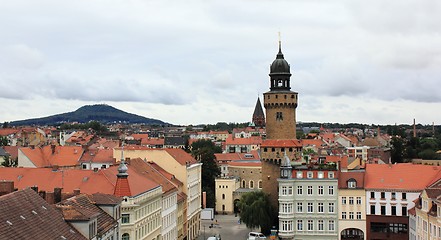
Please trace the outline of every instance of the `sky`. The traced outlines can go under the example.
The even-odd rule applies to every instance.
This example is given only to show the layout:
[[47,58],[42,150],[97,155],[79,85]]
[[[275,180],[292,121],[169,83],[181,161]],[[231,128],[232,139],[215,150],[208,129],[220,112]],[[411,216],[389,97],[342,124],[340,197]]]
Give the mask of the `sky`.
[[187,1],[167,0],[82,0],[70,1],[48,0],[0,0],[0,122],[35,118],[73,111],[84,105],[107,104],[127,112],[179,125],[225,122],[250,122],[258,96],[262,100],[263,93],[269,91],[269,66],[276,57],[280,32],[283,53],[291,68],[291,90],[299,93],[297,122],[388,124],[411,124],[414,118],[420,124],[441,124],[441,1],[375,0],[367,1],[271,0],[191,0]]

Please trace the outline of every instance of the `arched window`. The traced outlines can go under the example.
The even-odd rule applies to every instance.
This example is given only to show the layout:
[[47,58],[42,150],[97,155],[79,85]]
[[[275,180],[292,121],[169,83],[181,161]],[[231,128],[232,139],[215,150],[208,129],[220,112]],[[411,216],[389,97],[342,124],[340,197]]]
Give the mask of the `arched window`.
[[222,194],[222,199],[225,199],[225,194]]
[[128,233],[124,233],[122,236],[122,240],[129,240],[130,239],[130,235]]
[[244,180],[242,180],[242,188],[245,188],[246,186],[246,181]]
[[254,181],[251,180],[250,183],[250,187],[251,189],[254,188]]
[[261,189],[262,189],[262,182],[260,179],[258,182],[258,188]]

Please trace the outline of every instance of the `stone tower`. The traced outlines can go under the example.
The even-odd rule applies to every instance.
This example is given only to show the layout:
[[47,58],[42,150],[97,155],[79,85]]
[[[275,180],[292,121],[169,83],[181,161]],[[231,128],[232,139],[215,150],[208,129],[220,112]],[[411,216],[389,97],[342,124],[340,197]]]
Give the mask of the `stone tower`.
[[282,162],[294,161],[299,159],[302,146],[300,142],[296,137],[296,111],[298,96],[296,92],[291,91],[290,76],[291,78],[290,66],[284,58],[281,48],[281,44],[279,40],[279,51],[275,59],[270,66],[270,91],[264,93],[264,107],[266,110],[266,138],[262,143],[261,148],[262,170],[262,183],[263,191],[269,194],[271,203],[276,212],[278,211],[278,183],[277,179],[280,178],[281,169],[280,166]]

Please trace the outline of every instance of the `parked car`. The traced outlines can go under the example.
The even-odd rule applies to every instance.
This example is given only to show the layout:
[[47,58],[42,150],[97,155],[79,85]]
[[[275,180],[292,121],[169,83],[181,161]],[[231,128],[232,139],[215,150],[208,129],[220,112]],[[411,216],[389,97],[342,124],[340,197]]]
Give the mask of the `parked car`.
[[207,238],[207,240],[221,240],[220,234],[216,234],[218,235],[212,236]]
[[257,232],[250,232],[248,235],[248,240],[261,240],[266,239],[266,236],[264,234]]

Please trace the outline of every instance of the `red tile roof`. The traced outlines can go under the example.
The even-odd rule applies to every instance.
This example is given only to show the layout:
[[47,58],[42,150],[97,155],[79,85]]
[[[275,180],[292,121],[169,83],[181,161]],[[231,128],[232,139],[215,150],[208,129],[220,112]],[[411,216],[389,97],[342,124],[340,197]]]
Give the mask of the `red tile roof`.
[[[83,151],[82,146],[54,146],[48,145],[41,148],[35,148],[33,149],[28,147],[19,149],[25,155],[29,158],[29,160],[33,162],[36,167],[48,167],[56,165],[59,166],[74,166],[79,164],[79,160],[82,155]],[[51,147],[55,147],[54,149]]]
[[6,152],[10,154],[11,158],[15,159],[18,158],[18,151],[19,147],[17,146],[3,146],[3,148]]
[[[179,163],[182,165],[186,165],[186,163],[193,164],[197,163],[197,162],[190,154],[186,152],[182,149],[174,149],[166,148],[168,149],[163,149]],[[159,148],[158,150],[160,150]]]
[[321,139],[302,139],[301,142],[304,148],[306,146],[310,146],[312,145],[317,147],[321,147],[321,146],[326,143]]
[[421,191],[433,181],[435,177],[437,177],[441,169],[440,167],[425,165],[416,165],[409,163],[403,163],[399,164],[366,164],[365,185],[365,189],[389,189],[398,190],[417,191]]
[[357,189],[359,188],[363,189],[364,187],[364,178],[365,172],[341,172],[339,173],[338,182],[339,188],[345,189],[348,188],[347,181],[351,179],[353,179],[355,180],[357,185],[356,184]]
[[267,139],[262,142],[261,147],[302,147],[300,140],[294,139]]
[[116,196],[124,197],[125,196],[131,196],[132,194],[130,189],[130,185],[128,179],[129,178],[123,177],[125,178],[118,177],[116,181],[115,189],[113,194]]
[[115,163],[116,161],[113,157],[113,149],[96,149],[94,150],[89,150],[85,152],[84,153],[81,158],[80,161],[80,162],[84,162],[103,163]]
[[248,160],[260,160],[260,155],[259,157],[258,151],[255,150],[248,153],[216,153],[215,156],[217,161],[229,161]]
[[249,138],[234,138],[230,135],[225,141],[227,145],[259,145],[262,143],[262,139],[261,136],[253,136]]
[[19,131],[18,129],[10,128],[0,128],[0,136],[6,136],[17,133]]

